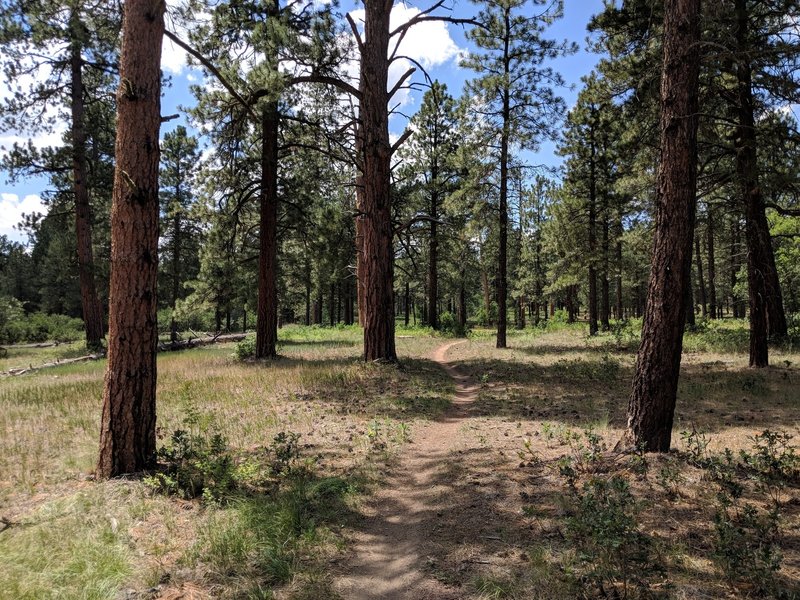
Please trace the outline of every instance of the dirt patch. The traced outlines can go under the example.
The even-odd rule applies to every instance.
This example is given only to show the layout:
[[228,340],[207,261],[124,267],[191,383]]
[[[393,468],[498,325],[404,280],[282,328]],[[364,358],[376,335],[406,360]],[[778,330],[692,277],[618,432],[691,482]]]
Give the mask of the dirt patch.
[[398,599],[463,598],[461,591],[437,580],[432,574],[436,564],[432,554],[441,527],[449,493],[451,455],[467,449],[461,426],[466,416],[466,410],[477,398],[479,386],[445,359],[447,352],[457,341],[440,346],[431,358],[443,367],[457,385],[453,404],[443,415],[416,434],[408,448],[393,466],[382,489],[371,498],[364,508],[364,522],[354,539],[353,552],[346,574],[339,579],[336,588],[345,597],[355,599],[393,598]]

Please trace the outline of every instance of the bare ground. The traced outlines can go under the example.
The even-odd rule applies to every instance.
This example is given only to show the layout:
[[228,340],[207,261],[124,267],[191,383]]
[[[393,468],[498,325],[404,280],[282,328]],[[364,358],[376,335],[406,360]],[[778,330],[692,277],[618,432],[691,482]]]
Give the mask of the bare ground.
[[447,475],[452,454],[466,451],[469,445],[460,427],[467,416],[467,409],[477,399],[479,386],[446,360],[448,349],[461,342],[456,341],[440,346],[431,357],[455,380],[456,390],[452,407],[438,419],[414,437],[413,442],[393,466],[382,489],[371,498],[364,508],[365,515],[363,526],[355,537],[352,557],[346,572],[336,583],[335,587],[346,599],[435,599],[463,598],[463,592],[436,579],[432,574],[434,548],[452,482]]

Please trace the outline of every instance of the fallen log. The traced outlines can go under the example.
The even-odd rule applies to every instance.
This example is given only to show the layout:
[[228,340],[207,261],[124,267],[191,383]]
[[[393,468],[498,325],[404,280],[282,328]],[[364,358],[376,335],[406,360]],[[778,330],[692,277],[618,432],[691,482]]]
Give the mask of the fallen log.
[[[198,347],[211,345],[217,343],[237,342],[243,340],[247,334],[227,334],[196,338],[174,342],[158,344],[157,351],[162,352],[178,351]],[[34,366],[12,368],[4,372],[0,372],[0,377],[16,376],[48,368],[104,358],[106,353],[96,353],[74,358],[59,360]]]

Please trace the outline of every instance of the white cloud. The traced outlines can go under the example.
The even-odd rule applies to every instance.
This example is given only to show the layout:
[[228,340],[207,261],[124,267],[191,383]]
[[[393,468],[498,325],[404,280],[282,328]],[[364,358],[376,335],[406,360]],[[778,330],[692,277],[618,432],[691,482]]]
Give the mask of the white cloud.
[[46,213],[47,209],[38,195],[27,195],[20,200],[18,194],[8,193],[0,193],[0,235],[6,235],[11,239],[17,241],[23,241],[25,236],[21,231],[15,228],[22,220],[23,214],[42,213]]
[[[465,52],[458,47],[451,37],[445,22],[437,21],[425,21],[410,27],[396,51],[397,57],[407,57],[413,60],[399,59],[391,64],[388,79],[388,88],[391,89],[410,68],[418,68],[414,61],[427,70],[458,58]],[[394,6],[390,18],[390,29],[393,30],[420,14],[420,9],[400,3]],[[404,106],[414,103],[410,89],[401,89],[393,98],[391,104]],[[356,23],[363,23],[365,16],[364,8],[350,13]],[[389,53],[393,54],[399,36],[395,36],[390,42]]]

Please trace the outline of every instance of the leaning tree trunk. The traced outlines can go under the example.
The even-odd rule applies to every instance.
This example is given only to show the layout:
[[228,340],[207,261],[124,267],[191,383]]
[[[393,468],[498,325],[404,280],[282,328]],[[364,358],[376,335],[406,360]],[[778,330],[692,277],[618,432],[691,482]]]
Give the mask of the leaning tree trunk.
[[661,158],[658,169],[653,257],[642,334],[628,412],[626,442],[649,451],[667,452],[670,446],[680,364],[686,305],[684,292],[690,273],[696,200],[697,129],[699,58],[699,22],[700,0],[666,0],[665,5],[660,127],[661,135]]
[[361,212],[362,224],[362,269],[364,285],[364,360],[369,361],[379,360],[396,361],[394,332],[395,324],[393,305],[393,233],[391,219],[390,176],[391,147],[388,129],[388,93],[387,89],[388,67],[389,21],[392,5],[391,0],[375,0],[365,3],[364,42],[361,59],[360,84],[362,95],[360,107],[361,124],[360,128],[363,169],[363,194]]
[[[102,347],[104,332],[102,307],[96,290],[92,241],[91,211],[87,178],[88,174],[86,155],[86,135],[84,121],[84,111],[82,70],[83,60],[81,56],[82,42],[76,39],[71,44],[71,120],[73,179],[73,185],[75,208],[75,228],[82,313],[84,321],[87,347],[93,350]],[[77,12],[73,11],[71,17],[72,31],[76,34],[82,29]]]
[[278,200],[277,178],[278,174],[278,138],[279,118],[277,101],[270,101],[264,110],[262,117],[262,138],[260,212],[260,239],[257,319],[255,358],[274,358],[277,354],[277,328],[278,318],[277,295],[277,234]]
[[117,95],[117,134],[115,152],[116,160],[111,221],[112,241],[109,315],[110,319],[108,359],[104,391],[97,476],[101,479],[144,470],[154,465],[156,445],[156,390],[157,306],[156,299],[159,202],[158,174],[159,170],[160,90],[160,63],[165,4],[163,0],[130,0],[124,4],[123,39],[120,61],[120,85]]

